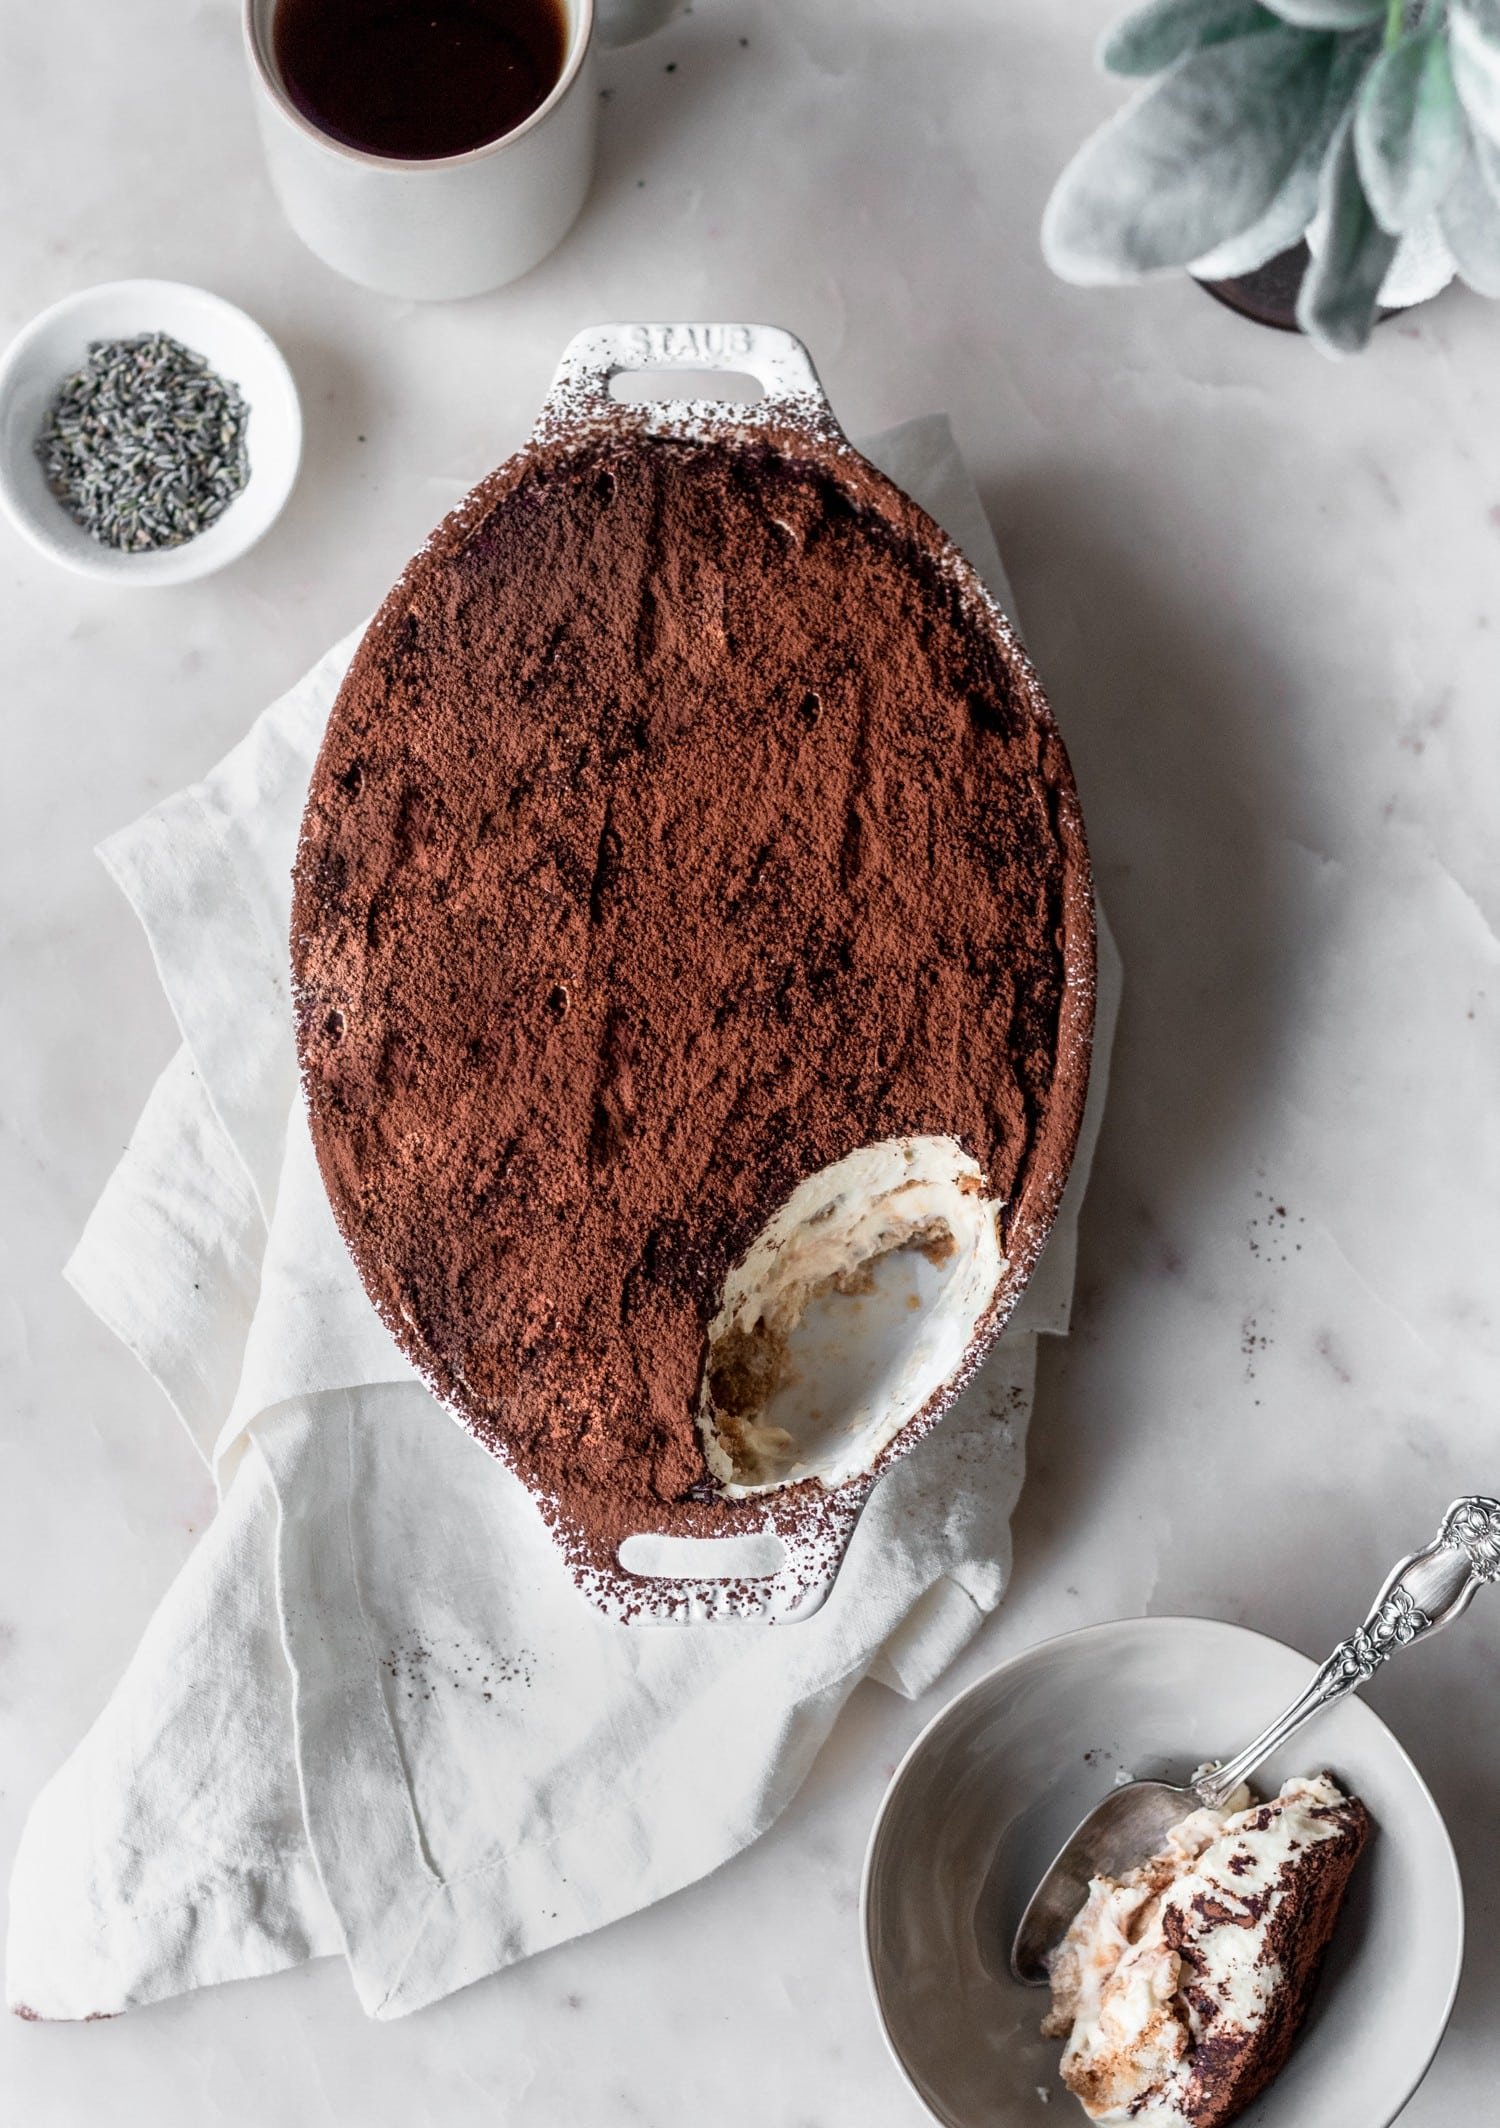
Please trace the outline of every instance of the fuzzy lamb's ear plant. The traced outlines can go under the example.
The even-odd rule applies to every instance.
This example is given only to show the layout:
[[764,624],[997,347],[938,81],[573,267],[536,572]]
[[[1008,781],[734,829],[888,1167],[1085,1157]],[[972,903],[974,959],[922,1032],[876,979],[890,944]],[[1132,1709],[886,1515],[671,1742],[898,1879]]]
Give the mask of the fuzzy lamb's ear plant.
[[1099,56],[1107,70],[1149,83],[1075,155],[1049,200],[1041,232],[1045,255],[1060,277],[1086,285],[1128,282],[1186,268],[1208,279],[1247,273],[1306,238],[1312,255],[1299,304],[1299,322],[1324,351],[1344,354],[1364,345],[1379,314],[1382,288],[1409,246],[1425,242],[1481,294],[1500,294],[1500,0],[1146,0],[1104,37]]
[[1268,7],[1283,20],[1300,27],[1317,30],[1348,31],[1384,24],[1389,12],[1387,0],[1267,0]]
[[1264,23],[1267,11],[1257,0],[1150,0],[1107,33],[1099,49],[1100,62],[1107,70],[1125,76],[1151,76],[1198,49],[1236,37]]
[[1462,278],[1480,294],[1500,298],[1500,0],[1455,0],[1450,15],[1451,60],[1455,86],[1468,123],[1468,144],[1457,174],[1438,210],[1439,223]]
[[1380,292],[1396,252],[1398,238],[1382,228],[1372,210],[1361,181],[1354,132],[1354,113],[1344,118],[1323,168],[1318,220],[1321,239],[1304,276],[1297,304],[1298,324],[1323,347],[1338,352],[1354,352],[1365,343],[1377,312]]
[[1500,146],[1500,0],[1456,0],[1449,17],[1454,73],[1462,101],[1475,130]]
[[1453,74],[1448,40],[1440,27],[1418,29],[1382,51],[1363,81],[1355,111],[1354,130],[1359,172],[1372,211],[1383,229],[1397,235],[1437,209],[1457,174],[1466,146],[1467,129]]

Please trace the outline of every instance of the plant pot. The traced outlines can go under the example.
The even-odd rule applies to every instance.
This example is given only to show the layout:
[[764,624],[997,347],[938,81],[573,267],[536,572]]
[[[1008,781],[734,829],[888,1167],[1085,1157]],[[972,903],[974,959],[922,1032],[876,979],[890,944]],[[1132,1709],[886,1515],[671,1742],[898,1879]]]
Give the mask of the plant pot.
[[[1219,280],[1198,279],[1198,285],[1225,306],[1256,323],[1281,331],[1301,333],[1295,310],[1301,286],[1311,256],[1305,239],[1248,274]],[[1384,306],[1378,311],[1376,322],[1381,323],[1432,298],[1429,293],[1416,302]]]
[[1282,331],[1300,332],[1296,316],[1297,299],[1310,256],[1306,241],[1301,241],[1248,274],[1217,280],[1199,280],[1198,285],[1225,306],[1256,323]]

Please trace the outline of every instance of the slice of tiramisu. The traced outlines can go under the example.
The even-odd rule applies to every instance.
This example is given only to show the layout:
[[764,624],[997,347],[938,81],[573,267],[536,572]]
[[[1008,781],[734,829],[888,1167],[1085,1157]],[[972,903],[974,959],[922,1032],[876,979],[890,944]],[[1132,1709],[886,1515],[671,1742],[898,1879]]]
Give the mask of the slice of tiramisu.
[[1142,2128],[1217,2128],[1237,2114],[1282,2069],[1303,2020],[1354,1864],[1370,1831],[1369,1813],[1326,1775],[1288,1781],[1277,1798],[1258,1804],[1241,1788],[1226,1811],[1201,1809],[1173,1828],[1162,1851],[1119,1880],[1098,1876],[1051,1965],[1053,2005],[1042,2032],[1066,2040],[1061,2075],[1093,2121],[1142,2123]]

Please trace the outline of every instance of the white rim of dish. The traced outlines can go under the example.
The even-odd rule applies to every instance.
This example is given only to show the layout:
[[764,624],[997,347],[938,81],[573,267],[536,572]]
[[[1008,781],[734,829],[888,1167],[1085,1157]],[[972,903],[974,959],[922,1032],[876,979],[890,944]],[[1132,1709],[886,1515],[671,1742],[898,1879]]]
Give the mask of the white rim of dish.
[[[191,564],[192,540],[174,549],[155,549],[138,556],[110,559],[118,550],[101,547],[98,561],[81,550],[43,538],[13,499],[10,480],[0,473],[0,510],[33,550],[74,575],[124,588],[166,588],[217,572],[250,551],[274,524],[294,488],[300,468],[304,437],[300,395],[287,360],[271,334],[244,310],[213,291],[194,284],[153,277],[127,277],[78,289],[46,306],[18,330],[0,357],[0,407],[4,404],[14,378],[36,342],[56,322],[124,291],[145,295],[161,292],[217,311],[248,339],[258,342],[284,388],[291,429],[291,448],[281,479],[282,492],[265,524],[243,545],[199,568]],[[159,559],[166,552],[182,558],[175,571],[131,585],[130,561]],[[255,477],[252,459],[251,481],[241,493],[247,493]]]
[[343,158],[366,167],[400,174],[461,168],[495,155],[515,145],[550,114],[577,78],[593,39],[596,0],[566,0],[573,44],[558,79],[544,101],[520,123],[495,139],[456,155],[428,158],[386,156],[354,147],[322,130],[294,103],[284,87],[262,33],[260,17],[274,11],[275,0],[244,0],[242,19],[245,47],[260,82],[284,116],[312,141]]
[[[1037,1641],[989,1669],[936,1712],[915,1737],[891,1775],[872,1823],[861,1871],[859,1906],[861,1954],[868,1991],[885,2048],[903,2081],[929,2118],[943,2125],[896,2049],[882,2003],[870,1941],[870,1899],[874,1860],[883,1824],[910,1766],[940,1724],[1002,1674],[1063,1643],[1095,1638],[1128,1627],[1202,1625],[1243,1635],[1311,1661],[1302,1651],[1254,1628],[1192,1613],[1100,1621]],[[1363,1700],[1430,1807],[1443,1835],[1457,1913],[1457,1936],[1453,1969],[1440,2021],[1428,2053],[1406,2091],[1371,2128],[1391,2128],[1426,2079],[1448,2029],[1462,1977],[1466,1945],[1466,1909],[1463,1882],[1446,1821],[1426,1781],[1396,1734]]]

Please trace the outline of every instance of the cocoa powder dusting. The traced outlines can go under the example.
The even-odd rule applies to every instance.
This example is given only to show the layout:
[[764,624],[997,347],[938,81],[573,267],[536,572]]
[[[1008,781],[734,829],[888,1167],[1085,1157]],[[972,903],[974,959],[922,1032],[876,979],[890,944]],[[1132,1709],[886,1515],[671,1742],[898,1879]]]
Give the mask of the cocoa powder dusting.
[[726,1273],[801,1178],[859,1146],[906,1133],[950,1133],[982,1164],[1023,1276],[1030,1224],[1044,1231],[1071,1152],[1087,1070],[1087,1011],[1068,999],[1091,979],[1087,865],[1066,758],[1029,666],[933,556],[929,521],[853,455],[843,472],[766,447],[601,441],[513,460],[442,530],[387,601],[344,682],[313,777],[296,875],[292,950],[313,1138],[336,1215],[372,1298],[440,1396],[532,1485],[581,1556],[606,1559],[631,1530],[724,1533],[738,1510],[714,1496],[694,1420],[708,1324]]
[[[1198,2128],[1223,2128],[1281,2073],[1304,2022],[1355,1865],[1373,1829],[1370,1815],[1361,1801],[1347,1796],[1325,1813],[1338,1824],[1333,1835],[1293,1852],[1265,1897],[1274,1899],[1277,1907],[1264,1936],[1260,1964],[1276,1976],[1262,2020],[1248,2029],[1223,2018],[1213,1995],[1185,1980],[1184,1995],[1198,2017],[1190,2077],[1182,2098],[1183,2113]],[[1253,1911],[1246,1925],[1260,1917]]]

